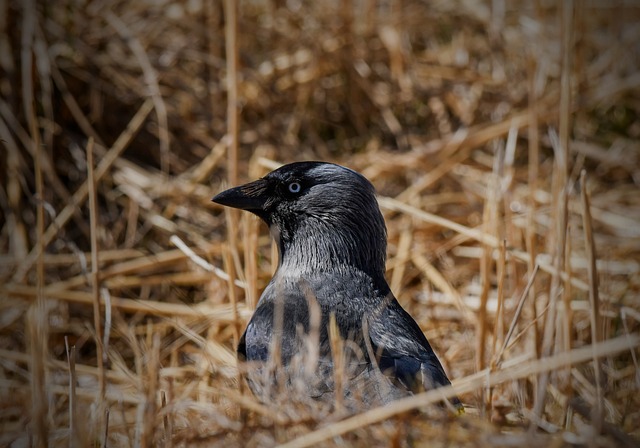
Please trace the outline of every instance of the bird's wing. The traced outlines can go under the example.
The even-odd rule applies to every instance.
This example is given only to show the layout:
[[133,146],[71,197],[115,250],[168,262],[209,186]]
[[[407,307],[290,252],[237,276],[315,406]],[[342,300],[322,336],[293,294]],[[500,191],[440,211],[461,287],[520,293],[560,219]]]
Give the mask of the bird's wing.
[[395,298],[391,298],[381,310],[368,319],[369,335],[378,364],[381,370],[395,381],[412,391],[417,392],[451,384],[441,364],[421,330],[415,321],[399,304]]
[[299,325],[306,331],[309,325],[308,308],[306,298],[294,288],[283,287],[279,291],[271,282],[265,290],[252,317],[247,326],[244,333],[240,339],[237,350],[239,356],[241,360],[266,362],[269,358],[274,342],[278,347],[282,362],[287,363],[298,351],[299,345],[298,330]]
[[[268,315],[270,310],[264,308],[259,310],[256,315],[248,324],[238,343],[237,352],[238,356],[241,361],[265,361],[268,359],[271,337],[270,326],[266,325],[263,319]],[[247,339],[251,342],[247,345]]]
[[246,328],[239,341],[237,348],[237,355],[239,360],[242,361],[246,361],[247,359],[246,346]]

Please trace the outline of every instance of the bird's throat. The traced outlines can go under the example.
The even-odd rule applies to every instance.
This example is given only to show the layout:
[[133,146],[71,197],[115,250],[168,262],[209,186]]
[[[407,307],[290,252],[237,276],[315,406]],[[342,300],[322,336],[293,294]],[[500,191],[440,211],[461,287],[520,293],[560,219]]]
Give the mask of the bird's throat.
[[282,232],[277,226],[271,225],[270,230],[278,248],[279,256],[279,269],[287,272],[308,273],[330,271],[340,266],[346,266],[358,269],[373,276],[384,276],[386,256],[386,235],[379,235],[375,232],[363,232],[362,229],[334,228],[313,223],[315,225],[303,225],[297,228],[295,232]]

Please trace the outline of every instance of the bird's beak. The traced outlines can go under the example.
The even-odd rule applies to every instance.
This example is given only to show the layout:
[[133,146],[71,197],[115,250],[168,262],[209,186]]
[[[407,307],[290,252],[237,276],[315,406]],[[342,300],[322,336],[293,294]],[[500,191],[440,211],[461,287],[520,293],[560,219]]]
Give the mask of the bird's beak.
[[267,201],[269,197],[268,191],[268,182],[263,179],[259,179],[250,183],[226,190],[218,194],[212,198],[213,202],[226,206],[258,213],[264,210]]

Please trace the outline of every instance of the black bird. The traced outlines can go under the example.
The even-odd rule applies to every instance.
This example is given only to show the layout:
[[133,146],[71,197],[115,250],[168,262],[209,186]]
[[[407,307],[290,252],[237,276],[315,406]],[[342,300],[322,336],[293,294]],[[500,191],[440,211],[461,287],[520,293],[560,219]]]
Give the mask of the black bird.
[[[339,165],[321,162],[299,162],[286,165],[253,182],[223,191],[213,198],[215,203],[252,212],[268,224],[279,250],[279,264],[274,276],[262,294],[257,307],[239,343],[238,354],[241,360],[256,362],[260,365],[247,377],[252,391],[264,401],[272,400],[273,389],[263,367],[270,360],[288,368],[286,383],[289,388],[296,382],[293,371],[301,374],[309,364],[304,359],[316,360],[313,378],[300,381],[309,397],[329,399],[334,396],[339,385],[334,372],[335,358],[332,354],[330,330],[332,315],[348,355],[344,355],[343,397],[358,397],[367,405],[382,404],[409,394],[451,384],[443,368],[419,326],[395,299],[385,279],[387,233],[372,184],[361,174]],[[463,409],[455,396],[451,401],[458,409]],[[297,358],[302,352],[308,356],[301,361]],[[315,334],[316,342],[307,343]]]

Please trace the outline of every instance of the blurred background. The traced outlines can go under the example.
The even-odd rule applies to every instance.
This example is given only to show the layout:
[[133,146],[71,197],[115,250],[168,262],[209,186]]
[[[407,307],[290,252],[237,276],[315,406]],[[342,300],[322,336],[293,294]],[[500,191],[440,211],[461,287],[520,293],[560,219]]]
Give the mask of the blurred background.
[[[0,359],[0,444],[7,446],[108,444],[112,446],[223,444],[262,446],[306,436],[337,417],[257,402],[238,383],[234,346],[277,262],[267,230],[254,217],[225,212],[209,200],[223,188],[261,176],[282,163],[308,159],[338,162],[362,172],[377,188],[389,231],[388,277],[395,294],[421,325],[470,410],[454,423],[442,416],[427,421],[399,411],[382,422],[364,419],[358,428],[321,443],[404,447],[409,439],[486,446],[558,442],[602,446],[638,444],[640,382],[637,366],[640,303],[640,6],[635,1],[471,1],[361,0],[313,2],[298,0],[144,0],[133,2],[115,0],[5,1],[0,3]],[[482,383],[495,372],[496,384]]]

